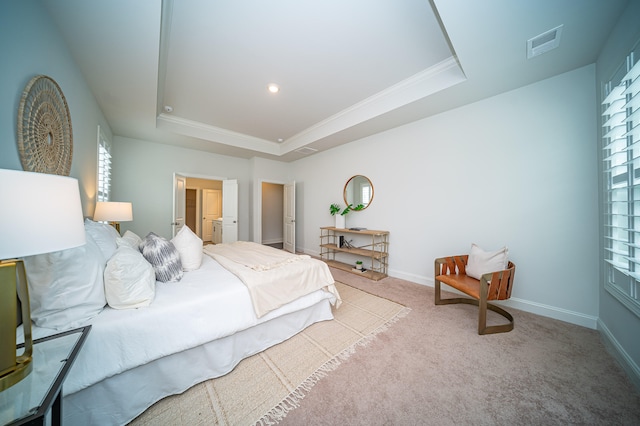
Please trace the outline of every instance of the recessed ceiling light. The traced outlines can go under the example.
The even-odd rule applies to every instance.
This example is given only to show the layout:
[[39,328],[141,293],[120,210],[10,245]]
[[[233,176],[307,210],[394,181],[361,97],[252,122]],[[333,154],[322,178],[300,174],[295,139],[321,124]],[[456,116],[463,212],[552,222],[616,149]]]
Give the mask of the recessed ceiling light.
[[271,83],[273,84],[269,84],[268,87],[269,92],[274,93],[278,93],[280,89],[278,85]]

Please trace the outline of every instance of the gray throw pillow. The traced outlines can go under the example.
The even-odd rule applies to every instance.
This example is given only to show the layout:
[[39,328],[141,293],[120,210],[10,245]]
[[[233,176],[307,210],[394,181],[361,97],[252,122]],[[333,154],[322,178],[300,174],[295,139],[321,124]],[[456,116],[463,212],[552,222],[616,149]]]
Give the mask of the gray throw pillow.
[[174,245],[166,239],[151,232],[143,239],[139,246],[139,249],[143,256],[153,267],[157,280],[161,282],[178,281],[183,277],[183,271],[179,253]]

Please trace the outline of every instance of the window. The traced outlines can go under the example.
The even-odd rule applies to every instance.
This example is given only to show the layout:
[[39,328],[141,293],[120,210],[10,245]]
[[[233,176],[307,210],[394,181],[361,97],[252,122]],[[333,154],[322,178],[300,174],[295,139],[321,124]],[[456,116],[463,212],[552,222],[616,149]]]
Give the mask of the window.
[[640,317],[640,77],[640,45],[629,55],[610,81],[604,84],[604,100],[602,104],[604,195],[604,234],[605,288],[614,296]]
[[100,126],[98,126],[98,166],[97,189],[97,194],[96,201],[110,201],[111,183],[111,144],[102,130]]
[[370,203],[371,197],[371,186],[368,184],[363,184],[360,189],[361,195],[362,204],[366,207]]

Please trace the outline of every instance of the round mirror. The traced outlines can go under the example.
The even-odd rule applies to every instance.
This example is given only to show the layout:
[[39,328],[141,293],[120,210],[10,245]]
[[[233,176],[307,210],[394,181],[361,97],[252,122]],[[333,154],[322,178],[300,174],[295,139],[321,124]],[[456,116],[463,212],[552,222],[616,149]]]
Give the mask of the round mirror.
[[366,176],[356,175],[348,180],[344,188],[344,200],[347,205],[351,204],[353,209],[355,210],[357,206],[362,205],[363,206],[360,210],[366,209],[369,206],[373,199],[374,193],[374,189],[370,180]]

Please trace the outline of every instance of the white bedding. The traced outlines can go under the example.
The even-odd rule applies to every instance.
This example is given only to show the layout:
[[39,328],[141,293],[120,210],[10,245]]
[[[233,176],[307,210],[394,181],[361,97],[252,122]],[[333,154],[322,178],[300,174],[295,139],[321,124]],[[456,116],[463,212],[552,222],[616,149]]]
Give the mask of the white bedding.
[[[254,312],[248,290],[235,276],[210,257],[204,256],[200,269],[186,273],[180,282],[156,283],[156,297],[149,307],[126,310],[115,310],[107,307],[96,317],[91,320],[92,330],[67,379],[63,391],[66,396],[72,394],[110,377],[166,356],[184,351],[249,328],[279,316],[311,306],[324,299],[336,301],[335,295],[322,290],[315,291],[258,318]],[[33,327],[34,338],[55,334],[54,330]]]
[[241,241],[229,244],[207,245],[203,252],[211,256],[227,269],[241,279],[248,288],[256,315],[260,318],[269,312],[315,290],[322,289],[331,293],[336,297],[335,306],[339,307],[341,301],[332,276],[326,263],[306,255],[297,255],[252,242]]

